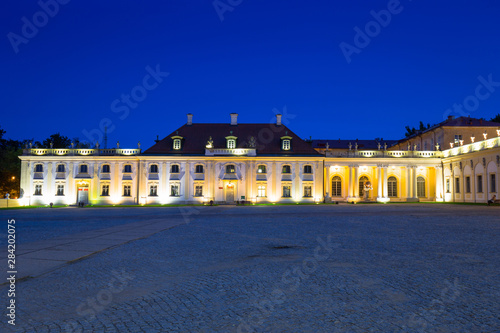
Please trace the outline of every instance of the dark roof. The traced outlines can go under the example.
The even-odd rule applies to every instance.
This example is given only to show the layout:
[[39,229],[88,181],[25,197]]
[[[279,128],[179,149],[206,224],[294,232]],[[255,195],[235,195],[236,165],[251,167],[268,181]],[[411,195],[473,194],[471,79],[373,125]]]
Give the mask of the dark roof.
[[335,140],[312,140],[312,147],[318,149],[326,149],[326,143],[328,143],[330,149],[348,149],[351,142],[353,150],[356,142],[358,143],[358,150],[374,150],[378,149],[378,141],[383,148],[385,142],[387,145],[387,147],[390,147],[398,141],[396,140],[383,140],[383,139],[379,141],[375,140],[342,140],[339,139]]
[[434,130],[441,127],[500,127],[500,123],[485,120],[476,118],[466,117],[462,116],[457,118],[450,116],[449,118],[422,131],[417,131],[417,133],[411,135],[398,141],[399,143],[415,137],[427,132]]
[[[293,155],[304,156],[320,156],[318,152],[284,125],[277,126],[273,124],[245,124],[232,125],[224,123],[197,123],[190,125],[186,124],[170,134],[145,151],[144,154],[183,155],[205,155],[205,147],[210,136],[212,137],[214,148],[226,148],[226,136],[237,136],[236,148],[248,148],[249,139],[253,136],[256,140],[257,155],[264,155],[287,156]],[[292,137],[291,144],[291,150],[285,151],[281,150],[281,136],[288,136]],[[181,150],[173,150],[173,140],[171,136],[183,136]]]

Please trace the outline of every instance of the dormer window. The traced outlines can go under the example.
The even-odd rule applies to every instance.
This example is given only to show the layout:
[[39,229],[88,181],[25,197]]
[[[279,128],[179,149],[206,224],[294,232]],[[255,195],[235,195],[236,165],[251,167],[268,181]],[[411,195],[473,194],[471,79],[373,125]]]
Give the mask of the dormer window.
[[176,150],[180,150],[182,147],[182,141],[183,137],[179,136],[175,136],[171,137],[173,141],[173,149]]
[[281,137],[281,149],[285,151],[291,150],[291,141],[292,137],[288,136],[285,136]]
[[[237,137],[231,135],[226,137],[226,147],[229,149],[235,149],[236,147],[236,143]],[[231,133],[232,135],[232,130]]]

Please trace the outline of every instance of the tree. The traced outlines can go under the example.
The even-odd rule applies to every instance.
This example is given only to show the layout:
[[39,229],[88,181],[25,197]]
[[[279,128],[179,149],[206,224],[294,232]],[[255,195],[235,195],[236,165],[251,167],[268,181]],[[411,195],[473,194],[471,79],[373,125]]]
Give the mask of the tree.
[[498,114],[489,121],[496,122],[500,123],[500,113]]
[[53,143],[53,148],[67,148],[71,146],[71,139],[65,136],[63,136],[59,133],[56,133],[51,135],[41,143],[44,148],[51,148],[50,144]]
[[10,198],[18,198],[20,194],[20,184],[21,164],[18,157],[22,154],[22,142],[15,140],[8,140],[3,138],[6,132],[0,128],[0,197],[3,198],[6,193],[10,193]]
[[428,123],[426,127],[422,121],[420,121],[418,130],[414,127],[410,128],[410,126],[405,126],[406,131],[405,136],[408,137],[423,131],[429,128],[430,128],[430,124]]

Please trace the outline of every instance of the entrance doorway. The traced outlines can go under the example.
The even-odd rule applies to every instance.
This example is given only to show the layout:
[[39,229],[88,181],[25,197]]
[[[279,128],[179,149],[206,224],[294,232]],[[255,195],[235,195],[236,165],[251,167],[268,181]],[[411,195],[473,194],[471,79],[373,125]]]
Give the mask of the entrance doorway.
[[234,203],[234,184],[227,184],[226,189],[226,203]]
[[80,185],[78,186],[77,195],[77,204],[81,202],[85,203],[83,204],[87,204],[89,203],[88,199],[89,193],[89,188],[88,184],[83,184],[85,185]]

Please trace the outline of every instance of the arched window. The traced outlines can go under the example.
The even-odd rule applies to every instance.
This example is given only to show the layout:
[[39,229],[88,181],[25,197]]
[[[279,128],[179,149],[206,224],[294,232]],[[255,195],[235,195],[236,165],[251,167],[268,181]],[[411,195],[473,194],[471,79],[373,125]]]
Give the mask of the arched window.
[[124,171],[122,172],[127,173],[131,173],[132,171],[132,166],[127,164],[128,165],[124,165]]
[[282,142],[282,149],[285,150],[290,150],[291,144],[290,145],[290,140],[288,139],[284,139]]
[[388,178],[388,196],[391,197],[397,197],[397,181],[396,177],[392,176]]
[[35,172],[43,172],[43,166],[42,164],[39,164],[35,165]]
[[290,165],[284,165],[282,168],[282,173],[287,174],[291,173],[291,169]]
[[232,149],[236,148],[236,140],[234,139],[227,139],[227,147],[228,149]]
[[196,165],[195,168],[195,173],[204,173],[204,169],[203,165]]
[[235,173],[235,166],[231,164],[227,165],[226,166],[226,173]]
[[365,183],[369,181],[367,177],[366,176],[362,176],[359,180],[359,195],[362,196],[364,195],[364,189]]
[[342,182],[340,177],[338,176],[334,176],[332,179],[332,188],[331,195],[334,196],[341,196],[342,194],[341,190]]
[[154,164],[150,166],[150,173],[158,173],[158,165]]
[[179,173],[179,165],[175,164],[171,165],[171,173]]
[[88,166],[86,164],[82,164],[81,166],[80,164],[80,173],[88,173]]
[[312,172],[312,166],[310,165],[305,165],[304,168],[304,173],[307,174],[311,174]]
[[65,166],[64,164],[61,164],[57,165],[57,172],[65,172]]
[[[417,177],[417,197],[424,197],[426,196],[425,191],[425,178],[421,176]],[[470,177],[469,180],[470,182]]]
[[106,164],[102,166],[102,172],[105,173],[109,173],[110,171],[110,165]]
[[261,173],[265,174],[266,172],[266,165],[259,165],[257,171],[257,173]]

